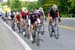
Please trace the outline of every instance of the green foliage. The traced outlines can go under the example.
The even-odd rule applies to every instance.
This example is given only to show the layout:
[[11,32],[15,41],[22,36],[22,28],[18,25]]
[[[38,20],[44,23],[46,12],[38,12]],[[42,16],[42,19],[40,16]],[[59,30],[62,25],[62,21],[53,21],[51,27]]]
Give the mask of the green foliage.
[[10,6],[12,10],[16,11],[20,11],[21,7],[21,2],[18,0],[11,0],[10,2]]
[[57,0],[38,0],[38,5],[40,5],[39,8],[40,6],[43,7],[44,10],[46,15],[47,15],[48,11],[48,10],[53,4],[57,4],[58,3]]
[[0,4],[3,6],[8,4],[5,2],[3,2],[1,3]]
[[24,1],[26,2],[22,1],[24,2],[17,0],[7,0],[10,2],[4,3],[6,2],[0,3],[3,5],[1,6],[8,4],[6,3],[10,3],[10,5],[11,9],[17,11],[21,11],[19,10],[23,7],[27,7],[29,9],[33,9],[31,8],[36,9],[34,8],[38,9],[39,7],[43,7],[44,10],[46,15],[47,15],[48,11],[48,10],[53,4],[57,4],[60,10],[60,12],[64,15],[73,13],[71,14],[75,14],[75,0],[38,0],[38,2],[30,2]]
[[35,2],[30,2],[28,6],[28,8],[33,9],[37,9],[38,7],[37,2],[33,3]]
[[58,5],[60,12],[64,14],[64,15],[72,13],[75,14],[75,0],[40,0],[37,2],[41,4],[37,4],[40,5],[44,8],[45,12],[46,15],[48,11],[48,9],[52,6],[50,5],[57,4]]
[[74,14],[75,16],[75,0],[69,0],[69,1],[71,4],[69,12]]

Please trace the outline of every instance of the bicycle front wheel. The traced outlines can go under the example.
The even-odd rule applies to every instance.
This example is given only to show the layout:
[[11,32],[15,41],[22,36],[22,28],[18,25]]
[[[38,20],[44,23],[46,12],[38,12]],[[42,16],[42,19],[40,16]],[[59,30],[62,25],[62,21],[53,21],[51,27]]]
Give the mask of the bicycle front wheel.
[[48,27],[49,35],[51,38],[53,36],[52,31],[52,27],[50,23],[49,23]]

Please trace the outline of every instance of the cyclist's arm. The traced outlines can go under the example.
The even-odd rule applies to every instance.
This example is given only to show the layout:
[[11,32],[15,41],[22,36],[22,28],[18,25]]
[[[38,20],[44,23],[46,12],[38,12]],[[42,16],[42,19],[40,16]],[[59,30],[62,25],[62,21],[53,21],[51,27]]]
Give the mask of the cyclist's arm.
[[15,22],[18,23],[18,19],[16,18],[18,18],[16,14],[15,17]]
[[58,18],[60,18],[60,16],[59,12],[57,12]]
[[59,22],[61,22],[59,10],[57,13]]
[[50,22],[52,19],[52,15],[51,17],[50,13],[48,13],[48,21]]

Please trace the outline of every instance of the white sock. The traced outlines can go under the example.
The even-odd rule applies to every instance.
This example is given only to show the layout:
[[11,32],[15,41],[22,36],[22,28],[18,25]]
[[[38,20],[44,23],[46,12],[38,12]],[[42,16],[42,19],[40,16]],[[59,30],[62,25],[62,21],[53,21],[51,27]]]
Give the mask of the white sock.
[[32,35],[30,35],[30,40],[33,41]]
[[25,32],[23,32],[23,35],[25,35]]

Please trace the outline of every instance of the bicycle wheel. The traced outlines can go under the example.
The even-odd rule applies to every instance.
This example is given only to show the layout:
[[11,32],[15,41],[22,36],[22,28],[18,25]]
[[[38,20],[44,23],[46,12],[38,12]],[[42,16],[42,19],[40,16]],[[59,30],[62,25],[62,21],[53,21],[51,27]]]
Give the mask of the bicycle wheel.
[[16,24],[12,23],[12,28],[15,32],[15,25]]
[[25,37],[29,38],[28,33],[29,33],[28,30],[28,26],[26,24],[25,33]]
[[54,28],[55,32],[54,33],[55,38],[58,39],[59,37],[59,30],[58,25],[57,21],[58,23],[57,19],[55,19],[55,23]]
[[40,44],[39,40],[41,39],[39,39],[40,27],[38,27],[36,33],[36,45],[39,46]]
[[52,26],[49,22],[48,29],[50,38],[51,37],[53,36],[52,31]]
[[20,34],[21,32],[21,27],[20,23],[17,23],[17,27],[19,31]]
[[59,37],[59,29],[57,25],[55,28],[55,35],[54,35],[57,40]]
[[36,39],[36,35],[37,31],[36,32],[36,27],[34,27],[33,30],[32,35],[33,39],[32,43],[35,43]]
[[44,35],[44,23],[42,23],[42,30],[41,34]]
[[14,31],[15,31],[15,21],[13,20],[11,20],[11,26]]

